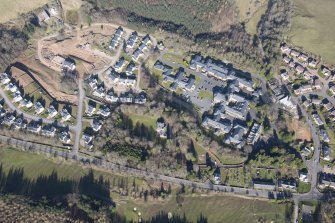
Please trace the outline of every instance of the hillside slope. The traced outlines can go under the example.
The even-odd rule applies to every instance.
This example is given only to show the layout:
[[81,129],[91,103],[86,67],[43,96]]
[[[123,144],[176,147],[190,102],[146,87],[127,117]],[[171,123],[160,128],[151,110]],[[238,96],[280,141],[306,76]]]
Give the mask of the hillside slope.
[[326,62],[330,63],[335,64],[335,40],[334,36],[335,28],[335,15],[334,11],[335,7],[335,0],[325,0],[321,1],[317,0],[292,0],[294,7],[294,16],[292,20],[292,26],[290,31],[288,34],[291,42],[296,45],[302,47],[307,51],[312,53],[318,56],[320,55]]

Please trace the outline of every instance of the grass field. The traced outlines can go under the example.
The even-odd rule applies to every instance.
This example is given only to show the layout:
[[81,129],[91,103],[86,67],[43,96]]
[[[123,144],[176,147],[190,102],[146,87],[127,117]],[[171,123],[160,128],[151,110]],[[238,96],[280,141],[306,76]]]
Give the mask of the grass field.
[[246,31],[250,34],[252,35],[257,34],[257,26],[262,16],[266,12],[267,6],[268,5],[262,5],[254,14],[246,23]]
[[231,155],[233,154],[224,153],[224,155],[223,153],[221,157],[220,155],[220,160],[222,164],[238,164],[243,162],[247,159],[238,155]]
[[[52,171],[56,171],[60,178],[65,178],[69,179],[78,180],[90,170],[88,169],[76,164],[72,164],[68,162],[57,159],[49,159],[43,155],[39,155],[20,151],[13,149],[3,145],[0,145],[0,163],[3,167],[6,172],[11,168],[23,168],[26,177],[33,179],[41,175],[48,175],[52,173]],[[96,177],[102,176],[106,179],[109,179],[111,182],[116,180],[117,181],[121,179],[128,179],[128,182],[132,182],[134,178],[130,177],[127,177],[98,170],[93,170]],[[144,182],[141,180],[136,178],[136,183],[141,184]]]
[[150,127],[156,128],[156,125],[157,119],[160,117],[156,116],[142,115],[134,113],[127,113],[133,122],[134,126],[137,122],[142,123],[147,126]]
[[19,14],[20,13],[25,13],[30,11],[36,8],[40,7],[49,2],[49,0],[31,0],[27,1],[17,0],[0,0],[0,23],[2,23],[10,20],[16,18]]
[[317,55],[321,55],[322,58],[329,63],[335,64],[335,40],[334,36],[335,26],[335,15],[334,11],[335,7],[335,0],[324,0],[321,2],[318,0],[293,0],[295,10],[295,17],[293,18],[292,25],[289,35],[291,42],[296,45],[304,48],[305,50]]
[[[170,212],[174,214],[184,215],[192,221],[195,221],[199,217],[200,213],[208,217],[208,222],[243,222],[256,222],[262,217],[268,222],[284,222],[284,217],[285,205],[272,202],[264,201],[253,199],[246,199],[224,195],[214,195],[202,196],[198,194],[186,194],[184,200],[183,204],[180,208],[176,204],[175,192],[173,192],[171,198],[162,201],[158,200],[144,202],[143,200],[133,200],[127,197],[117,195],[114,193],[111,194],[117,205],[116,211],[124,215],[129,219],[135,219],[137,215],[132,211],[135,206],[142,214],[143,219],[150,217],[161,211]],[[19,151],[5,147],[0,145],[0,162],[6,172],[12,167],[16,168],[20,167],[24,168],[24,172],[27,177],[33,179],[40,175],[48,175],[55,169],[60,177],[77,180],[89,170],[80,166],[56,159],[49,160],[44,156]],[[96,176],[101,175],[106,179],[114,179],[118,180],[127,178],[130,183],[134,178],[117,175],[101,171],[93,170]],[[136,185],[144,184],[142,180],[136,178]]]
[[198,95],[200,97],[198,98],[204,99],[206,98],[212,100],[214,96],[213,97],[213,93],[207,90],[201,90]]
[[184,60],[182,56],[179,56],[175,54],[170,54],[168,53],[163,55],[163,59],[169,62],[176,63],[184,66],[187,67],[187,64],[184,63]]
[[165,201],[141,202],[142,201],[123,200],[117,207],[117,211],[121,214],[125,215],[129,220],[136,220],[137,216],[135,212],[133,212],[134,206],[141,213],[143,218],[145,219],[162,211],[166,212],[170,212],[174,215],[179,215],[183,216],[185,214],[186,218],[193,222],[195,222],[201,213],[208,218],[208,222],[214,223],[223,222],[227,223],[244,222],[257,222],[261,217],[267,220],[262,222],[284,222],[284,217],[285,205],[272,202],[256,200],[254,199],[245,199],[236,197],[215,195],[216,196],[193,196],[189,195],[184,198],[183,206],[179,207],[176,204],[174,195],[171,199]]

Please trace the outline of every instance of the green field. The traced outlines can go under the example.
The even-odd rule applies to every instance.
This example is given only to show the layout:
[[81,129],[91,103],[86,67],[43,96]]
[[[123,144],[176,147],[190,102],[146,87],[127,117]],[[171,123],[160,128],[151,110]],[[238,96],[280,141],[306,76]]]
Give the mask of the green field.
[[292,0],[294,5],[294,12],[295,16],[293,17],[291,31],[290,29],[289,35],[291,42],[295,45],[303,47],[307,51],[312,53],[316,55],[320,55],[323,59],[329,63],[335,64],[335,40],[334,36],[335,26],[335,15],[334,11],[335,7],[335,0]]
[[176,63],[182,65],[186,67],[188,67],[187,64],[184,63],[184,61],[183,57],[175,54],[174,54],[167,53],[163,55],[163,59],[169,62]]
[[183,216],[185,214],[186,218],[193,222],[195,222],[201,213],[208,218],[208,222],[213,223],[225,222],[225,223],[248,222],[259,222],[258,220],[262,218],[267,220],[261,222],[284,222],[285,205],[272,202],[264,201],[253,199],[245,199],[231,196],[217,195],[212,196],[186,195],[183,203],[181,207],[177,207],[174,195],[170,200],[146,202],[129,200],[123,200],[117,207],[117,211],[121,214],[126,216],[130,220],[135,220],[138,218],[136,214],[133,210],[135,206],[139,212],[141,212],[143,218],[145,219],[158,213],[161,211],[170,212],[174,215],[179,215]]
[[201,90],[198,95],[198,97],[202,99],[206,99],[213,100],[213,92],[211,92],[207,90]]
[[152,116],[148,115],[142,115],[134,113],[128,113],[126,114],[130,116],[129,117],[133,122],[133,124],[136,124],[137,122],[142,123],[147,126],[150,127],[156,128],[156,124],[157,120],[159,117],[155,115]]
[[0,0],[0,23],[2,23],[15,18],[21,13],[25,13],[30,11],[36,8],[40,7],[49,2],[49,0],[31,0],[27,1],[17,0]]
[[[135,206],[142,214],[142,217],[146,219],[162,211],[169,212],[173,214],[186,215],[186,217],[192,221],[195,221],[201,213],[208,217],[208,222],[238,222],[256,222],[261,218],[266,220],[266,222],[284,222],[285,205],[272,202],[253,199],[246,199],[224,195],[211,195],[189,194],[188,192],[184,195],[184,201],[181,207],[176,206],[176,196],[174,191],[169,199],[161,200],[150,200],[145,202],[141,199],[135,200],[113,193],[112,196],[116,203],[116,211],[130,219],[136,219],[137,214],[133,210]],[[47,175],[56,170],[60,178],[65,178],[78,180],[82,176],[88,172],[87,168],[82,168],[81,166],[57,159],[48,159],[44,156],[23,152],[2,146],[0,146],[0,162],[6,172],[11,168],[23,168],[26,177],[33,179],[40,175]],[[117,175],[101,171],[94,170],[95,176],[101,175],[106,179],[114,180],[127,179],[130,183],[134,178]],[[143,184],[143,180],[136,179],[136,184],[139,185]]]
[[[23,168],[26,177],[30,179],[34,179],[41,175],[49,175],[55,170],[60,178],[65,178],[69,179],[78,180],[83,176],[88,173],[89,169],[76,164],[65,161],[58,159],[48,159],[46,156],[29,153],[17,150],[0,145],[0,163],[6,172],[11,168]],[[96,177],[102,176],[106,179],[108,179],[112,182],[114,180],[124,179],[128,178],[128,182],[132,182],[133,177],[124,177],[120,175],[108,173],[104,171],[94,170],[94,173]],[[139,178],[136,182],[143,183]]]

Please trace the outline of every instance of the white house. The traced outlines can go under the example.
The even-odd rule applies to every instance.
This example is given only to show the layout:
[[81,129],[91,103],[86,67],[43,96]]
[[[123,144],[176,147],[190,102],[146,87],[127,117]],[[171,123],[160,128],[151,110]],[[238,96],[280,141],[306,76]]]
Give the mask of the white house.
[[36,102],[34,106],[36,111],[36,114],[41,114],[45,109],[40,102]]
[[60,114],[61,114],[62,118],[62,121],[65,122],[71,119],[71,116],[67,109],[63,108],[63,109]]
[[50,105],[49,109],[48,107],[48,117],[51,118],[55,117],[58,113],[54,106],[53,105]]
[[1,83],[3,85],[5,85],[9,83],[10,81],[9,75],[7,73],[3,73],[0,77]]

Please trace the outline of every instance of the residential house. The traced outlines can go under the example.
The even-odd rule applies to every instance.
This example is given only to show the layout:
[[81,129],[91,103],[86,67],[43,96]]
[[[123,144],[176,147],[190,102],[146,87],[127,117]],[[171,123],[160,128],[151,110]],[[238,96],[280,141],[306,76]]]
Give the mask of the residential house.
[[109,116],[111,112],[109,107],[105,105],[101,105],[98,113],[104,117],[108,117]]
[[295,69],[297,73],[298,74],[302,74],[305,70],[305,69],[302,65],[298,64],[297,64],[295,68]]
[[98,132],[102,127],[103,121],[97,118],[94,118],[92,122],[92,126],[91,124],[93,131]]
[[130,49],[134,48],[135,45],[138,39],[138,35],[137,32],[133,32],[129,38],[126,43],[126,47],[128,48],[132,48]]
[[[301,152],[301,153],[304,157],[308,157],[312,152],[308,147],[304,147]],[[311,149],[313,148],[313,150],[314,150],[313,146]]]
[[172,82],[171,89],[172,91],[176,91],[177,89],[177,87],[179,87],[186,90],[193,90],[195,86],[194,87],[195,80],[194,76],[191,76],[191,75],[187,77],[186,74],[183,69],[179,69],[176,75],[170,75],[172,74],[167,75],[165,72],[163,73],[164,81],[168,81]]
[[334,108],[333,104],[331,102],[327,101],[327,102],[323,104],[323,106],[325,109],[325,110],[329,112],[330,111]]
[[308,63],[308,66],[312,68],[316,68],[318,63],[317,62],[315,59],[310,59]]
[[258,140],[261,135],[263,128],[263,126],[257,123],[254,123],[248,135],[247,140],[247,144],[249,144],[254,145]]
[[221,183],[221,175],[220,168],[218,167],[216,167],[215,171],[213,173],[213,178],[214,184],[218,184],[217,185]]
[[13,95],[13,102],[16,103],[20,102],[23,98],[22,97],[20,92],[18,91],[16,91]]
[[136,66],[133,62],[130,62],[127,67],[126,72],[126,73],[128,76],[133,75],[133,71],[135,70]]
[[58,137],[60,141],[66,144],[69,144],[71,141],[71,137],[69,132],[68,131],[64,131],[64,130],[60,132],[59,137]]
[[87,116],[91,116],[95,114],[96,108],[97,107],[90,105],[92,104],[88,104],[88,107],[86,112]]
[[133,103],[134,99],[134,95],[131,93],[124,93],[126,94],[121,94],[119,98],[119,99],[121,103]]
[[310,107],[312,104],[310,100],[306,99],[303,103],[303,106],[306,108]]
[[142,42],[143,44],[148,45],[151,43],[151,40],[149,35],[147,35],[143,38]]
[[0,80],[2,85],[7,85],[11,80],[8,74],[7,73],[3,73],[2,75],[1,73]]
[[308,183],[309,181],[308,176],[308,172],[304,171],[300,171],[299,174],[299,181],[301,181],[305,183]]
[[139,94],[139,95],[135,97],[134,102],[136,104],[145,104],[147,99],[146,100],[146,96],[143,94]]
[[105,89],[103,85],[100,85],[94,92],[93,90],[93,95],[100,98],[104,98],[105,96]]
[[167,125],[163,122],[165,121],[157,121],[156,126],[156,131],[161,138],[167,138]]
[[13,126],[17,129],[22,129],[26,128],[27,124],[27,121],[20,117],[18,118],[14,121]]
[[316,90],[321,90],[323,86],[322,85],[321,81],[318,79],[314,79],[313,84],[313,88]]
[[289,75],[286,71],[284,72],[283,72],[280,74],[283,81],[288,81],[289,79]]
[[237,80],[238,85],[240,89],[243,89],[249,92],[253,92],[254,90],[253,86],[253,82],[251,80],[247,80],[240,78],[235,79]]
[[335,189],[335,175],[333,174],[321,172],[319,176],[319,188],[324,189],[328,188],[333,189]]
[[5,117],[4,118],[4,124],[8,126],[11,126],[14,122],[16,119],[16,117],[11,113],[6,113]]
[[96,85],[98,85],[98,81],[97,77],[91,76],[88,81],[89,83],[90,88],[94,91],[96,90],[98,86]]
[[44,9],[42,11],[37,14],[37,18],[40,25],[42,22],[48,21],[50,19],[50,15],[48,11]]
[[2,107],[0,110],[0,119],[1,121],[4,116],[5,118],[6,112]]
[[334,96],[335,94],[335,85],[333,85],[333,86],[329,88],[329,90]]
[[136,61],[138,61],[140,57],[144,55],[143,51],[139,49],[135,50],[135,51],[132,56],[132,59]]
[[311,115],[313,116],[312,117],[314,121],[318,126],[322,126],[324,124],[320,116],[316,113],[315,113]]
[[126,62],[124,58],[125,57],[121,57],[116,63],[114,66],[114,68],[117,72],[121,72],[123,68],[124,67]]
[[114,50],[119,44],[120,41],[124,32],[123,28],[120,26],[115,32],[114,34],[110,45],[109,48]]
[[51,118],[55,117],[58,113],[58,112],[53,105],[50,105],[49,109],[48,107],[48,117]]
[[224,119],[215,120],[211,118],[206,116],[203,121],[202,124],[203,127],[214,131],[214,134],[218,135],[222,135],[230,132],[233,126],[232,122],[228,119]]
[[65,108],[64,107],[60,113],[61,117],[62,117],[62,121],[65,122],[70,120],[71,119],[71,115],[67,109]]
[[286,64],[290,64],[288,63],[292,62],[292,59],[285,55],[283,58],[283,60]]
[[213,102],[214,104],[221,103],[225,101],[226,101],[227,97],[226,99],[226,95],[220,92],[216,92],[215,94],[214,92]]
[[304,62],[307,62],[309,58],[306,54],[302,53],[301,53],[298,58],[300,58],[298,59]]
[[328,143],[330,142],[330,139],[328,134],[326,130],[324,129],[320,129],[320,133],[322,141]]
[[113,91],[109,91],[106,95],[105,100],[109,102],[114,103],[118,102],[119,98]]
[[22,107],[26,107],[24,108],[30,109],[33,105],[32,101],[26,98],[21,101],[19,106]]
[[92,141],[93,140],[93,136],[92,136],[88,134],[85,134],[85,132],[82,136],[83,142],[84,140],[85,145],[89,145]]
[[294,49],[292,49],[290,53],[290,55],[295,57],[299,57],[300,53],[300,52]]
[[296,67],[296,63],[292,60],[291,60],[288,65],[289,65],[290,68],[294,69]]
[[310,80],[311,79],[313,75],[306,69],[303,73],[303,76],[305,80]]
[[296,191],[297,187],[296,181],[294,180],[292,180],[282,179],[278,181],[278,188],[284,191]]
[[228,98],[228,100],[224,106],[223,104],[223,106],[225,113],[232,117],[237,118],[243,120],[245,120],[248,112],[249,107],[248,102],[246,99],[236,94],[230,94]]
[[331,159],[331,155],[330,148],[327,146],[323,146],[322,149],[322,159],[326,161],[330,161]]
[[317,106],[321,105],[322,101],[322,100],[317,97],[313,97],[311,100],[311,102],[312,104]]
[[54,137],[56,133],[57,129],[51,124],[47,124],[49,125],[45,125],[42,129],[41,134],[48,137]]
[[65,59],[62,64],[62,69],[71,70],[69,71],[74,71],[76,68],[75,64],[72,60],[66,59]]
[[154,65],[154,68],[158,70],[164,71],[165,67],[166,67],[161,61],[157,60]]
[[232,130],[227,136],[225,140],[226,145],[227,144],[230,144],[234,146],[239,149],[243,147],[245,143],[244,137],[247,132],[247,130],[246,128],[238,124],[234,126]]
[[291,50],[290,47],[289,47],[285,44],[283,44],[280,49],[281,49],[282,53],[286,53],[289,54]]
[[291,99],[289,96],[287,96],[279,100],[279,103],[284,106],[285,109],[291,110],[295,110],[297,106]]
[[5,88],[5,90],[8,90],[13,93],[17,92],[19,90],[17,86],[15,86],[17,85],[13,83],[9,83]]
[[36,114],[41,114],[45,109],[41,103],[42,102],[37,101],[34,106],[35,108]]
[[40,133],[40,132],[42,128],[40,123],[36,121],[31,121],[27,126],[27,130],[30,132],[37,134]]
[[331,72],[328,68],[324,67],[323,68],[321,71],[322,73],[323,74],[327,77],[331,76],[332,73]]

